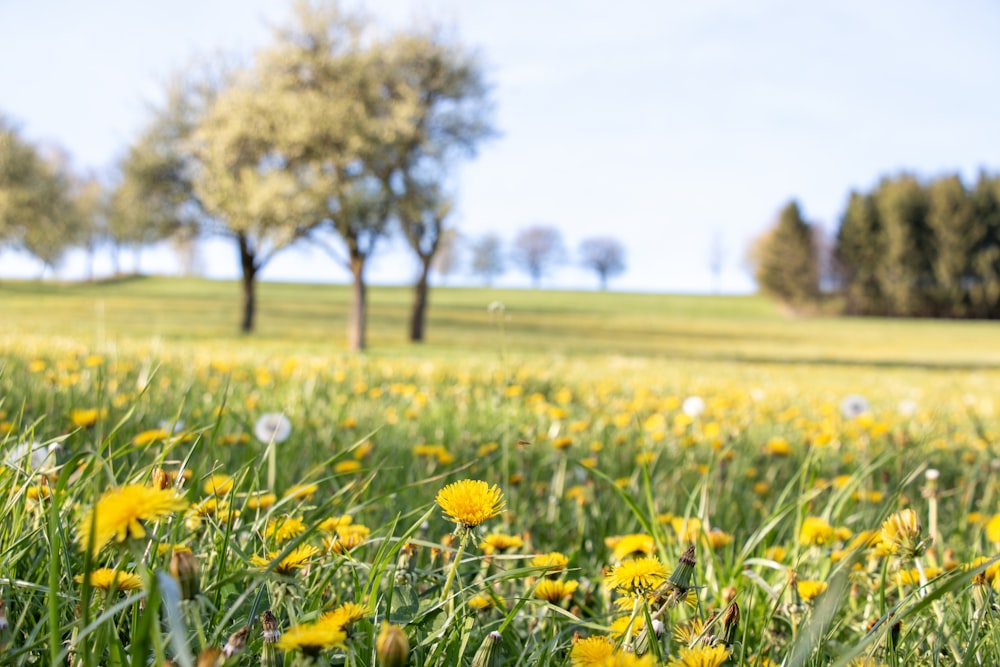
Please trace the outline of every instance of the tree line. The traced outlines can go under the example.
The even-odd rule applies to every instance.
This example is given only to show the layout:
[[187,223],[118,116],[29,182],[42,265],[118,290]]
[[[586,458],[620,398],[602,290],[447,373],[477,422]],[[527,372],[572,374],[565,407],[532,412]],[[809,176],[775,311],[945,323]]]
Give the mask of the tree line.
[[882,179],[871,192],[852,191],[834,237],[827,240],[816,224],[804,220],[797,202],[787,203],[773,225],[757,239],[750,253],[760,290],[795,309],[809,309],[831,304],[845,314],[913,317],[1000,318],[1000,178],[981,172],[975,183],[968,187],[957,174],[924,180],[907,173]]

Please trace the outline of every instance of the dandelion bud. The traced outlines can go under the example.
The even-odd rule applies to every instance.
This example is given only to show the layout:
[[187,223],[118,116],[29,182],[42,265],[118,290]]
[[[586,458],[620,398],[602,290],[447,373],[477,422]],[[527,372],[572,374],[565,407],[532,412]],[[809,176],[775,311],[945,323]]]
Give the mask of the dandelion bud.
[[276,645],[281,636],[277,620],[270,610],[265,610],[261,616],[261,620],[263,643],[260,662],[261,667],[283,667],[283,652]]
[[[644,626],[637,636],[633,647],[635,655],[640,657],[644,655],[649,651],[650,645],[650,638],[648,628]],[[654,619],[652,623],[653,634],[659,639],[665,633],[665,626],[660,620]]]
[[740,612],[738,604],[734,601],[725,611],[722,620],[722,628],[721,641],[728,647],[732,646],[735,642],[740,618]]
[[381,630],[376,641],[376,653],[380,667],[402,667],[407,664],[409,655],[409,642],[405,631],[399,626],[383,622]]
[[402,547],[399,553],[396,570],[395,581],[397,585],[404,585],[412,583],[415,578],[416,559],[414,558],[416,551],[416,546],[408,542]]
[[696,563],[694,546],[690,544],[680,558],[678,565],[669,578],[669,583],[678,590],[685,594],[690,587],[690,582],[691,578],[694,573],[694,567]]
[[162,490],[170,488],[174,481],[174,475],[171,473],[160,468],[156,468],[152,474],[152,487]]
[[905,509],[892,515],[882,524],[881,533],[882,542],[890,552],[898,555],[902,558],[914,558],[920,555],[926,550],[927,542],[920,539],[922,528],[918,515],[911,509]]
[[484,639],[476,653],[470,667],[498,667],[502,664],[504,655],[502,635],[498,632],[492,630]]
[[242,628],[230,636],[222,651],[225,658],[230,658],[242,651],[246,644],[246,640],[250,629],[249,625]]
[[197,563],[191,551],[187,550],[175,550],[172,554],[169,566],[170,573],[179,583],[181,590],[181,596],[183,600],[192,600],[200,593],[200,585],[199,581],[200,575]]

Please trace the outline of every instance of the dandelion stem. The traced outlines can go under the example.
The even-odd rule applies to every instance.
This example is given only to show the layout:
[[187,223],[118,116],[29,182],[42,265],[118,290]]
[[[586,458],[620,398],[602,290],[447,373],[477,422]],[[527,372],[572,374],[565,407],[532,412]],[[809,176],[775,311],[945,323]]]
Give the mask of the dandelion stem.
[[449,593],[464,551],[468,539],[469,531],[462,527],[462,536],[444,585],[441,592],[440,603],[444,602],[448,599]]

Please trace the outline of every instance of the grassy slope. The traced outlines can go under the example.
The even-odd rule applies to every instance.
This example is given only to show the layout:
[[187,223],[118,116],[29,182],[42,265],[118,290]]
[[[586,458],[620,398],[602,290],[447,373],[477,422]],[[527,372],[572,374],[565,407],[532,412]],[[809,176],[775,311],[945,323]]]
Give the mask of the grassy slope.
[[[411,291],[404,287],[377,287],[370,290],[369,338],[373,354],[448,356],[497,352],[500,348],[514,354],[557,353],[568,356],[621,355],[680,360],[775,363],[800,362],[846,365],[866,363],[884,367],[908,366],[953,369],[1000,368],[1000,323],[833,318],[788,318],[761,298],[443,288],[432,290],[427,344],[419,347],[405,343]],[[11,281],[0,282],[0,337],[8,341],[40,334],[68,337],[100,347],[110,342],[164,340],[247,346],[249,338],[237,334],[239,295],[237,283],[190,279],[140,278],[111,283],[62,285]],[[253,345],[312,353],[343,351],[349,291],[345,286],[266,283],[259,286],[259,319]],[[486,308],[493,300],[504,303],[506,315],[502,329]]]

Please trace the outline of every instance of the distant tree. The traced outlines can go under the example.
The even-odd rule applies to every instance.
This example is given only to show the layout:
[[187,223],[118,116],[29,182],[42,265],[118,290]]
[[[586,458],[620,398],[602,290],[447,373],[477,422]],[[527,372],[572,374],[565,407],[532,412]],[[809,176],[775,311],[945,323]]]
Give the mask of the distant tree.
[[503,243],[500,237],[494,233],[488,233],[471,242],[470,250],[471,256],[470,269],[473,274],[482,278],[485,285],[491,286],[494,280],[506,271],[503,249]]
[[914,176],[905,174],[896,178],[883,180],[875,194],[875,201],[885,240],[884,251],[878,275],[880,287],[887,300],[888,314],[900,316],[916,316],[933,314],[933,307],[929,296],[936,283],[933,264],[933,238],[927,222],[928,201],[926,191]]
[[74,188],[74,197],[81,219],[82,224],[79,244],[85,253],[87,281],[95,278],[94,261],[98,247],[103,244],[107,236],[107,219],[109,207],[109,192],[103,183],[95,175],[91,174],[75,181]]
[[958,175],[935,179],[927,188],[927,224],[930,232],[933,236],[932,263],[935,281],[935,290],[931,298],[936,314],[950,316],[966,316],[970,307],[968,292],[974,274],[972,264],[975,251],[980,239],[981,226],[977,225],[975,204]]
[[414,298],[411,312],[409,338],[411,342],[420,342],[424,340],[424,335],[429,287],[429,275],[433,261],[438,252],[447,231],[445,222],[452,209],[452,202],[441,193],[436,184],[426,184],[422,187],[411,183],[398,204],[398,216],[404,236],[419,260],[418,276],[414,286]]
[[72,171],[69,154],[62,149],[48,149],[43,158],[47,168],[54,178],[46,197],[54,203],[54,218],[38,219],[26,226],[21,241],[21,247],[41,262],[43,266],[42,273],[48,270],[55,272],[68,251],[75,247],[85,247],[93,230],[100,223],[96,219],[98,202],[90,197],[99,197],[99,190],[87,189],[83,181]]
[[333,178],[318,174],[308,185],[296,170],[288,168],[286,159],[277,148],[280,133],[293,122],[294,116],[288,113],[289,103],[267,88],[268,83],[255,79],[255,73],[247,72],[245,78],[233,83],[217,95],[206,109],[193,136],[197,169],[194,190],[205,211],[219,224],[217,230],[235,240],[240,264],[243,304],[240,328],[245,334],[254,330],[256,315],[256,283],[260,271],[278,252],[305,235],[308,227],[315,226],[324,216],[324,208],[315,195]]
[[624,272],[626,267],[625,260],[626,251],[624,245],[617,239],[613,237],[593,237],[582,241],[579,248],[579,256],[582,265],[596,273],[599,279],[599,284],[602,291],[607,289],[607,281],[609,277],[616,276]]
[[7,246],[25,250],[39,259],[45,267],[53,268],[68,248],[80,240],[81,217],[73,197],[72,178],[65,160],[56,153],[46,159],[35,146],[22,139],[11,123],[0,116],[0,248]]
[[975,230],[972,236],[974,243],[970,259],[971,274],[967,280],[968,296],[970,304],[969,316],[981,318],[1000,318],[1000,179],[981,172],[975,186],[970,194],[975,212]]
[[451,276],[461,271],[464,239],[456,228],[447,228],[442,234],[437,252],[432,260],[431,269],[445,281]]
[[553,226],[541,225],[536,225],[521,230],[514,239],[511,250],[511,259],[517,267],[527,273],[531,277],[533,286],[537,288],[540,284],[541,279],[553,266],[562,262],[566,256],[561,232]]
[[794,308],[807,307],[816,303],[820,295],[818,262],[814,228],[802,218],[797,202],[792,201],[783,208],[776,223],[757,240],[752,251],[752,261],[755,267],[755,277],[762,292]]
[[836,236],[834,257],[842,293],[845,297],[845,310],[851,314],[874,314],[885,312],[885,299],[879,280],[880,267],[884,254],[884,239],[875,200],[872,195],[852,192]]
[[[177,234],[196,235],[208,218],[195,190],[195,157],[192,145],[192,136],[210,101],[222,86],[225,75],[200,66],[185,75],[176,77],[167,86],[165,104],[154,110],[149,123],[119,163],[119,177],[110,195],[106,222],[107,236],[111,246],[115,274],[121,273],[120,253],[122,248],[131,247],[135,255],[134,271],[141,271],[139,261],[142,248]],[[194,227],[192,231],[180,232],[180,227]]]
[[415,283],[409,337],[412,342],[423,341],[429,288],[428,277],[431,264],[441,248],[442,235],[448,230],[442,222],[452,206],[442,195],[449,172],[457,158],[474,155],[479,144],[493,134],[490,101],[482,67],[474,55],[445,37],[440,30],[396,34],[381,49],[385,65],[379,72],[391,100],[402,100],[391,104],[391,109],[404,109],[403,122],[396,126],[393,138],[382,147],[378,161],[384,165],[379,171],[385,187],[397,202],[397,218],[404,237],[418,258],[422,268]]

